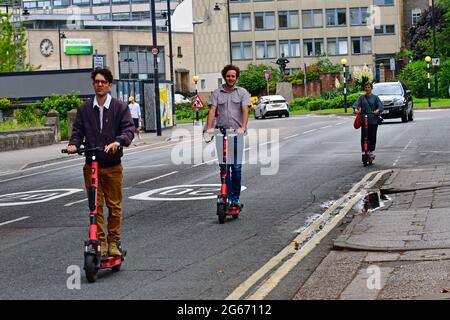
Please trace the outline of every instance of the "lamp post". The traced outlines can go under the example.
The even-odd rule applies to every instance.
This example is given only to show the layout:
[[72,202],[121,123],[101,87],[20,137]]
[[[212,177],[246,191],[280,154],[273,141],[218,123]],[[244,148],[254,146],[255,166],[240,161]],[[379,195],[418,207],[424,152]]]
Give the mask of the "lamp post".
[[[432,19],[433,39],[433,57],[436,58],[437,58],[436,46],[436,32],[435,13],[435,1],[433,0],[431,1],[432,5]],[[435,96],[437,99],[438,95],[438,79],[437,66],[435,63],[434,67],[435,81]]]
[[215,3],[214,9],[212,10],[216,11],[220,11],[220,5],[226,5],[227,12],[228,36],[229,57],[229,63],[231,64],[233,63],[232,58],[231,39],[231,29],[230,10],[230,1],[228,0],[224,3]]
[[155,4],[155,0],[151,0],[150,7],[151,12],[152,36],[152,50],[154,66],[154,82],[156,118],[156,126],[157,136],[161,136],[161,119],[160,100],[159,77],[158,66],[158,62],[157,55],[159,54],[159,50],[157,44],[157,34],[156,23]]
[[426,56],[425,59],[425,60],[427,64],[427,78],[428,84],[427,84],[428,102],[428,108],[431,108],[431,95],[430,74],[430,64],[431,60],[432,60],[430,56]]
[[[199,81],[199,77],[198,75],[194,75],[192,78],[192,79],[195,84],[195,96],[196,98],[198,93],[197,86],[197,82]],[[198,108],[196,108],[196,121],[198,125],[199,119],[199,115]]]
[[344,57],[342,60],[341,58],[341,63],[343,67],[343,71],[344,75],[343,77],[344,85],[344,105],[345,113],[347,113],[347,96],[346,79],[346,69],[347,61]]
[[58,26],[58,38],[59,56],[59,70],[62,70],[62,63],[61,46],[61,39],[65,39],[67,38],[63,31],[61,34],[61,28],[62,27]]
[[175,105],[174,100],[175,102],[174,81],[174,75],[173,54],[173,49],[172,36],[171,15],[170,5],[171,1],[167,0],[167,21],[166,21],[168,29],[169,47],[169,55],[170,71],[171,89],[172,105],[172,109],[173,125],[175,125],[176,118],[175,117]]
[[193,26],[193,35],[194,53],[194,76],[198,75],[197,74],[196,56],[196,48],[195,31],[195,26],[203,23],[205,21],[201,20],[195,20],[192,22]]

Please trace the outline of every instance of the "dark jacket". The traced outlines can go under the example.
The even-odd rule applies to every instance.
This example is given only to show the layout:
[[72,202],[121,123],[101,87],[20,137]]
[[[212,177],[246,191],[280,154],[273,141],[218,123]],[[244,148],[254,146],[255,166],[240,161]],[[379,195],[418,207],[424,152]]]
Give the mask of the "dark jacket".
[[[370,112],[372,112],[378,109],[380,113],[384,110],[384,106],[383,104],[377,95],[372,94],[369,96],[366,94],[360,96],[353,106],[355,109],[359,107],[363,107],[361,109],[361,123],[363,126],[364,120],[364,114]],[[375,125],[379,123],[378,117],[376,115],[369,113],[368,116],[368,123],[372,125]]]
[[[116,141],[122,146],[128,147],[131,143],[134,137],[134,126],[129,108],[126,104],[112,97],[109,109],[104,108],[103,121],[103,129],[100,133],[100,126],[99,111],[98,107],[93,108],[93,98],[84,103],[78,108],[76,118],[72,130],[72,135],[68,144],[79,147],[86,138],[85,147],[101,147],[102,149],[107,145]],[[99,152],[97,158],[99,167],[110,167],[121,163],[121,158],[123,153],[121,148],[115,155]],[[89,164],[92,160],[87,157],[85,162]]]

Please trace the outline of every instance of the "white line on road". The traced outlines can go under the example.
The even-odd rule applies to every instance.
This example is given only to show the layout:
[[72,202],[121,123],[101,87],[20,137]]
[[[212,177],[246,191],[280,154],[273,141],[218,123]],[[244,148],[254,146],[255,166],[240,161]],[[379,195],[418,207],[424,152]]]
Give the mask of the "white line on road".
[[323,129],[330,128],[333,126],[331,125],[329,125],[327,126],[322,127],[319,129]]
[[179,172],[180,171],[174,171],[169,173],[153,178],[143,181],[142,181],[137,184],[142,184],[156,180],[161,178],[175,174]]
[[344,122],[340,122],[336,124],[334,125],[336,126],[346,123]]
[[304,134],[316,131],[319,129],[313,129],[309,130],[302,133]]
[[23,220],[30,218],[29,216],[26,216],[16,219],[0,223],[0,227],[1,226],[15,222]]
[[191,168],[197,167],[202,165],[216,161],[217,161],[217,159],[213,159],[213,160],[206,161],[192,166]]
[[300,134],[293,134],[295,135],[288,136],[282,139],[286,140],[297,136]]
[[63,206],[67,207],[78,203],[84,202],[88,200],[86,197],[85,199],[84,199],[77,201],[69,203]]
[[396,166],[401,157],[401,153],[405,152],[411,143],[412,143],[413,139],[411,139],[408,143],[403,149],[400,154],[396,159],[393,164],[393,166]]

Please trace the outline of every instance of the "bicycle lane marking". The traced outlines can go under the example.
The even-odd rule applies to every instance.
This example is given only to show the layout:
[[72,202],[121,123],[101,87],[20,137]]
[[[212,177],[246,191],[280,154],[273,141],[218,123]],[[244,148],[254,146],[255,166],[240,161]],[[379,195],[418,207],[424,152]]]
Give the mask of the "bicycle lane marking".
[[12,223],[24,220],[30,218],[30,216],[26,216],[19,218],[12,220],[11,220],[4,222],[0,223],[0,226],[6,225]]

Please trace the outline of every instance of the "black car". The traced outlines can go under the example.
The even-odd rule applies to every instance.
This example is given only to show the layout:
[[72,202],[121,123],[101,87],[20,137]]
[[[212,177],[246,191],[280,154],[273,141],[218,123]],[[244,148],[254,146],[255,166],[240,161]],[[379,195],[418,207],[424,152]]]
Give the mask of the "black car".
[[413,121],[414,114],[413,113],[413,102],[411,92],[402,82],[384,82],[374,84],[372,93],[378,96],[384,105],[384,110],[381,115],[384,119],[401,118],[402,122]]

